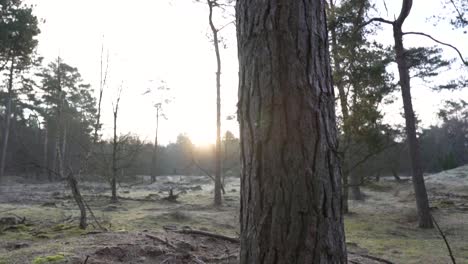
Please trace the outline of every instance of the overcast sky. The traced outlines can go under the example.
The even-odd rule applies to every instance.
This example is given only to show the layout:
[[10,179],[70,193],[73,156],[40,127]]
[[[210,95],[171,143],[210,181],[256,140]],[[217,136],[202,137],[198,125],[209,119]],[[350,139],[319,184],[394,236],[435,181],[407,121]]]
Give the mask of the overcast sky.
[[[46,20],[41,25],[42,32],[39,38],[39,52],[48,63],[59,55],[69,64],[78,68],[86,82],[90,83],[97,90],[99,86],[101,45],[104,44],[105,50],[109,50],[109,84],[104,93],[103,114],[104,136],[109,135],[112,125],[112,102],[115,98],[115,93],[122,82],[124,87],[121,105],[119,128],[120,133],[135,133],[148,140],[153,140],[155,125],[155,112],[151,105],[159,99],[154,95],[141,95],[149,88],[156,88],[163,80],[170,89],[168,97],[175,98],[164,108],[168,119],[160,123],[160,143],[175,142],[178,133],[186,133],[198,144],[214,143],[216,122],[215,79],[215,56],[209,36],[206,5],[187,0],[29,0],[36,6],[35,14]],[[223,64],[222,77],[223,131],[228,129],[238,135],[237,121],[226,121],[226,116],[235,114],[237,99],[237,77],[238,71],[235,29],[231,24],[222,31],[226,46],[221,52]],[[440,0],[416,0],[411,15],[405,25],[404,31],[422,31],[430,33],[442,40],[453,43],[461,49],[464,54],[468,54],[468,34],[454,33],[449,26],[439,25],[435,27],[425,19],[441,11]],[[443,100],[453,97],[463,97],[468,101],[468,91],[433,93],[419,81],[413,81],[414,86],[413,93],[415,109],[424,126],[437,123],[436,113]],[[401,124],[401,101],[397,100],[394,105],[385,106],[386,122],[393,124]],[[399,10],[402,1],[387,1],[388,13],[382,8],[381,15],[391,20]],[[384,30],[375,37],[380,41],[391,44],[392,30],[387,26],[383,26]],[[411,36],[405,39],[407,46],[416,45],[433,45],[429,40]],[[445,73],[442,78],[448,79],[468,72],[454,67],[454,71]],[[232,18],[218,18],[217,22],[221,27]],[[456,53],[447,49],[445,55],[449,58],[455,58]]]

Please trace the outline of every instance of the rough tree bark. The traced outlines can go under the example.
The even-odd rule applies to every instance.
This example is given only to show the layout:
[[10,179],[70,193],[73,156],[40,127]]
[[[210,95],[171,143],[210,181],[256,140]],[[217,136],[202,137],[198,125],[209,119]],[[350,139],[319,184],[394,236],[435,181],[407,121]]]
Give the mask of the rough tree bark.
[[14,64],[14,60],[12,57],[11,62],[10,71],[8,79],[8,95],[5,113],[5,121],[3,137],[2,139],[3,141],[1,153],[0,168],[0,178],[4,176],[4,174],[6,163],[6,158],[8,146],[10,129],[11,123],[12,101],[13,99],[13,86]]
[[324,0],[297,1],[293,0],[237,0],[236,13],[240,71],[239,76],[239,103],[238,114],[240,125],[242,172],[241,177],[241,242],[240,263],[347,263],[342,213],[341,178],[337,150],[337,136],[334,105],[334,94],[330,67]]
[[406,125],[407,141],[408,141],[412,168],[412,177],[415,193],[418,212],[419,227],[424,228],[432,228],[433,226],[430,211],[428,198],[424,180],[419,145],[416,132],[416,125],[415,116],[412,103],[409,68],[408,67],[405,55],[405,50],[403,44],[403,39],[402,26],[405,20],[408,16],[411,10],[413,0],[404,0],[403,3],[401,12],[397,20],[393,22],[393,31],[394,35],[396,59],[400,78],[400,83],[402,95]]
[[222,183],[221,182],[221,105],[220,92],[221,82],[220,78],[221,72],[221,62],[219,46],[218,30],[215,26],[213,22],[213,9],[217,4],[216,0],[206,0],[209,7],[209,24],[213,34],[213,43],[215,50],[217,66],[216,77],[216,85],[217,99],[216,103],[217,107],[217,127],[216,138],[215,161],[215,177],[214,200],[214,204],[219,207],[222,203],[221,188]]

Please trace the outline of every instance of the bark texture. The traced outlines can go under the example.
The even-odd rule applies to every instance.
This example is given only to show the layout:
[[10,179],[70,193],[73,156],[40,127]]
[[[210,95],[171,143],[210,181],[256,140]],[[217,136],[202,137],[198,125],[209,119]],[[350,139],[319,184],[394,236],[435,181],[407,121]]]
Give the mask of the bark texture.
[[302,1],[288,0],[238,0],[236,7],[240,73],[238,114],[240,125],[242,171],[241,180],[241,263],[346,263],[346,253],[342,215],[341,174],[338,161],[333,89],[330,68],[325,12],[325,0],[306,0]]
[[411,10],[412,4],[412,0],[404,0],[403,3],[401,12],[398,18],[393,24],[393,31],[394,35],[396,59],[400,78],[400,83],[402,95],[406,125],[407,140],[408,142],[411,161],[413,186],[415,191],[416,201],[418,213],[419,227],[424,228],[432,228],[433,226],[430,211],[428,198],[423,175],[423,172],[419,145],[416,132],[416,125],[415,116],[412,104],[411,90],[409,69],[407,63],[405,55],[405,50],[403,44],[403,39],[402,26],[405,20],[408,16]]

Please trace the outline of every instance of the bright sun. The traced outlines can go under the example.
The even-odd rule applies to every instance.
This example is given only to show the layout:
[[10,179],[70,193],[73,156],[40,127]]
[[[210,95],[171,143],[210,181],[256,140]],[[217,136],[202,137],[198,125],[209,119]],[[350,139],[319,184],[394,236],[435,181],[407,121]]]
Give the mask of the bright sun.
[[193,133],[188,133],[188,135],[194,145],[202,147],[212,145],[214,145],[216,141],[215,136],[211,135],[214,133],[200,132],[195,133],[191,132]]

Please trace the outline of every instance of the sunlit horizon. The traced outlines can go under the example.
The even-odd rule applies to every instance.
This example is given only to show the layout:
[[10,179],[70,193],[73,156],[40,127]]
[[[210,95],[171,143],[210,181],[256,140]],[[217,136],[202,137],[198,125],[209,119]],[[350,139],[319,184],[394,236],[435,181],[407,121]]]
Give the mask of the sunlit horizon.
[[[141,1],[141,5],[129,5],[122,1],[30,0],[36,7],[34,13],[47,21],[40,25],[41,29],[38,52],[48,63],[60,55],[66,63],[78,68],[86,83],[90,83],[97,93],[99,81],[99,65],[101,46],[110,53],[109,84],[104,93],[102,116],[103,139],[108,139],[112,133],[112,103],[116,89],[123,81],[125,86],[118,123],[118,134],[134,133],[143,140],[153,142],[155,128],[154,111],[152,104],[153,98],[141,95],[153,81],[164,81],[170,89],[171,96],[175,99],[169,104],[164,106],[167,120],[161,120],[159,130],[159,144],[164,145],[176,141],[178,135],[184,133],[190,136],[195,145],[214,145],[216,129],[215,55],[209,36],[209,27],[207,21],[207,9],[204,4],[187,1]],[[229,26],[221,31],[227,46],[221,50],[222,68],[221,96],[222,104],[222,135],[228,130],[238,137],[238,125],[236,120],[227,121],[227,117],[236,114],[238,75],[236,35],[234,26]],[[436,113],[445,99],[465,97],[468,91],[446,92],[435,93],[424,84],[414,82],[413,96],[415,111],[424,127],[437,124],[439,120]],[[395,103],[381,106],[385,114],[384,122],[392,125],[405,124],[401,115],[402,107],[399,91],[394,94]],[[419,19],[437,5],[433,3],[415,2],[414,15],[410,17],[411,30],[426,29],[427,21]],[[448,42],[459,42],[460,36],[454,35],[449,28],[439,28],[438,31],[448,32],[438,37]],[[382,43],[392,44],[388,27],[382,26],[383,30],[376,38]],[[400,9],[399,3],[389,2],[387,14],[381,14],[385,17],[390,17]],[[432,46],[432,42],[421,43],[421,39],[407,36],[407,46],[423,45]],[[454,58],[455,54],[450,50],[446,50],[444,57]],[[446,73],[443,77],[450,78],[458,73]],[[463,53],[467,52],[467,47],[458,44]],[[87,14],[86,20],[81,19],[83,12]],[[130,17],[123,21],[121,17]],[[104,13],[107,19],[102,19]]]

